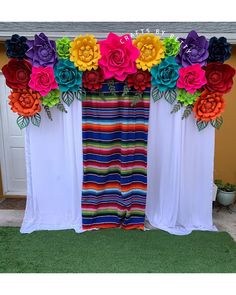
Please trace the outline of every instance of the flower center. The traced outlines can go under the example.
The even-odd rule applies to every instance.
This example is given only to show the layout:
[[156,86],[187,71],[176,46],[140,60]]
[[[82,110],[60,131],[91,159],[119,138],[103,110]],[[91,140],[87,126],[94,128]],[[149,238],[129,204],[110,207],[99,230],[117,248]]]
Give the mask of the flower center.
[[47,61],[51,59],[53,55],[53,51],[52,50],[49,46],[48,44],[44,44],[44,45],[39,47],[38,54],[41,59],[45,61]]
[[24,70],[21,69],[17,71],[16,74],[17,80],[24,82],[25,81],[28,79],[28,75],[27,74]]
[[85,45],[87,46],[81,46],[79,50],[79,56],[82,61],[87,62],[91,61],[93,58],[93,50],[91,46],[89,45]]
[[31,108],[33,106],[34,102],[33,97],[28,94],[23,94],[25,95],[21,95],[20,99],[18,100],[20,100],[20,104],[25,108]]
[[140,50],[140,55],[143,60],[147,61],[152,59],[155,54],[155,49],[153,45],[154,44],[144,44]]
[[96,82],[97,78],[96,80],[97,76],[96,73],[91,72],[91,73],[88,74],[88,78],[89,82],[93,83]]
[[136,76],[136,80],[139,82],[143,81],[145,77],[144,76],[142,73],[138,73]]
[[209,78],[211,82],[211,83],[215,84],[213,83],[217,83],[222,80],[222,74],[221,72],[213,71],[209,76]]

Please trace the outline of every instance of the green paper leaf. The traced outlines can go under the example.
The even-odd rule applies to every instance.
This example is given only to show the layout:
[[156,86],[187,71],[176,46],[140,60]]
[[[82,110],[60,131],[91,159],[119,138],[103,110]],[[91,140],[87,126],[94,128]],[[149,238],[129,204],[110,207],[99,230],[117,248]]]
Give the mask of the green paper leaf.
[[62,93],[62,98],[63,102],[65,102],[69,108],[70,104],[71,105],[74,100],[75,96],[74,98],[74,92],[71,91],[67,91]]
[[164,92],[164,97],[168,103],[169,102],[171,104],[173,104],[176,99],[177,95],[177,93],[175,89],[170,89]]
[[138,92],[136,92],[136,93],[133,97],[131,105],[132,107],[136,105],[143,97],[143,94]]
[[223,117],[222,116],[217,118],[216,119],[211,121],[211,125],[215,128],[218,129],[222,126],[223,122]]
[[20,115],[19,117],[18,115],[17,121],[16,119],[17,124],[20,129],[26,128],[29,124],[30,120],[29,117],[25,117]]
[[112,79],[108,81],[109,90],[111,93],[111,94],[115,96],[116,94],[115,83],[113,79]]
[[197,120],[196,123],[199,131],[200,131],[207,127],[208,123],[208,122]]
[[155,102],[161,99],[164,94],[164,92],[159,91],[157,87],[153,87],[155,88],[152,88],[151,93],[151,95],[154,101]]
[[178,112],[181,108],[182,107],[182,103],[180,102],[179,102],[175,104],[171,112],[171,114]]
[[129,88],[126,82],[123,89],[122,97],[125,97],[129,92]]
[[53,120],[52,117],[52,115],[49,107],[45,105],[44,108],[46,113],[48,117],[51,121]]
[[75,94],[76,99],[80,100],[81,101],[85,99],[86,99],[86,90],[84,88],[80,88]]
[[188,118],[191,113],[192,113],[193,105],[188,105],[185,109],[183,115],[182,116],[182,120],[187,118],[187,116]]
[[36,113],[35,115],[31,117],[31,120],[32,124],[38,127],[40,126],[41,121],[41,117],[39,113]]
[[56,108],[62,112],[68,113],[67,112],[67,111],[64,106],[60,101],[56,106],[58,107]]

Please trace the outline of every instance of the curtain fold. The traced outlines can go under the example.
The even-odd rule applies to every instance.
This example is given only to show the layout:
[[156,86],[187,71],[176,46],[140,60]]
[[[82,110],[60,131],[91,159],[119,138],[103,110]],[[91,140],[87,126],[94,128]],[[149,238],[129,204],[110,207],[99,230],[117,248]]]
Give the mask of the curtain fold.
[[102,93],[104,97],[98,94],[90,93],[83,102],[83,144],[84,166],[84,177],[82,197],[83,229],[89,229],[115,227],[121,227],[125,229],[130,229],[135,228],[144,229],[146,194],[147,178],[146,174],[147,156],[147,142],[148,126],[149,104],[150,94],[148,90],[136,105],[132,105],[134,94],[122,96],[124,83],[115,83],[115,93],[111,94],[108,88],[108,85],[104,83],[103,88],[100,93]]
[[76,101],[69,107],[67,115],[57,110],[52,110],[53,122],[49,121],[45,113],[41,111],[42,120],[39,128],[32,125],[28,126],[25,135],[25,148],[27,172],[27,202],[25,214],[21,230],[22,233],[29,233],[36,230],[50,230],[73,229],[77,232],[82,232],[82,227],[81,198],[83,170],[82,145],[82,120],[81,103]]
[[192,114],[186,119],[182,120],[183,110],[171,115],[170,113],[173,107],[163,99],[155,103],[151,98],[150,105],[149,127],[148,140],[148,182],[146,212],[146,216],[150,224],[154,227],[162,229],[174,234],[187,234],[194,230],[216,230],[212,221],[212,199],[213,177],[214,145],[214,135],[215,129],[209,126],[200,132],[198,130]]

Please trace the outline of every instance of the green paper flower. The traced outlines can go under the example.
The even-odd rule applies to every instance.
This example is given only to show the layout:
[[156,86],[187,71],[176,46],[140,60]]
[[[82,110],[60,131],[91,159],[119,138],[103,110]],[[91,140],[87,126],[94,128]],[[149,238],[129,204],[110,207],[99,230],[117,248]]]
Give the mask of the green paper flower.
[[180,42],[174,38],[172,37],[168,37],[170,38],[165,38],[163,41],[165,48],[165,56],[175,56],[179,53],[180,47]]
[[200,96],[201,92],[197,91],[193,94],[191,94],[185,90],[183,89],[178,89],[177,99],[176,97],[176,99],[180,102],[181,102],[186,106],[194,104],[194,103],[199,96]]
[[60,102],[60,93],[59,89],[56,89],[52,90],[45,96],[41,98],[42,102],[43,105],[45,106],[52,107],[56,105]]
[[69,38],[65,37],[62,38],[57,40],[56,41],[56,46],[58,57],[62,59],[68,59],[70,55],[70,52],[69,52],[71,40]]

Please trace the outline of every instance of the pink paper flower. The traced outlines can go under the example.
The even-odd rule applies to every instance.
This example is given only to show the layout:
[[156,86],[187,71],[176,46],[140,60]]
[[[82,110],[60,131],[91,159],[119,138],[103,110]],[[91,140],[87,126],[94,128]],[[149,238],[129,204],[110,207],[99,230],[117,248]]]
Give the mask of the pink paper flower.
[[183,88],[187,91],[192,94],[196,92],[196,90],[200,88],[207,83],[207,81],[205,75],[205,71],[202,69],[200,64],[193,64],[195,65],[191,65],[184,68],[180,68],[179,71],[179,78],[177,82],[177,87],[179,88]]
[[102,55],[101,59],[98,61],[100,66],[103,70],[104,74],[104,78],[107,79],[114,78],[120,81],[124,81],[129,74],[134,74],[137,70],[135,62],[141,52],[132,44],[131,36],[127,34],[122,36],[121,37],[113,33],[109,33],[107,39],[99,42],[100,46],[101,55]]
[[43,67],[42,66],[38,67],[32,67],[32,73],[30,77],[29,86],[30,88],[39,92],[42,96],[46,96],[52,89],[57,89],[58,87],[58,85],[55,80],[53,68],[48,66],[47,67]]

